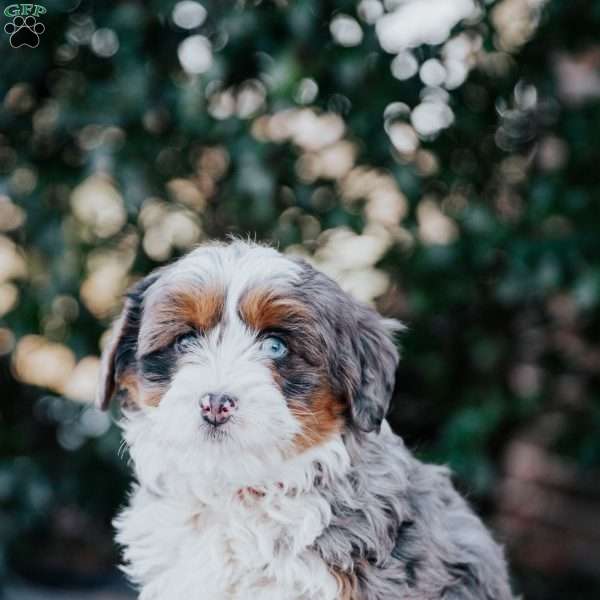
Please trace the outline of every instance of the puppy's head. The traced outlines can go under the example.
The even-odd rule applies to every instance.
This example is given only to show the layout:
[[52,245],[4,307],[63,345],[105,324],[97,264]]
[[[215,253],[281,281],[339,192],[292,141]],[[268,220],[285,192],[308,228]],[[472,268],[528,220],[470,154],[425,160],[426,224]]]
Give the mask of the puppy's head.
[[241,449],[245,455],[294,454],[316,446],[348,427],[368,432],[378,429],[386,413],[392,391],[397,355],[390,333],[394,325],[343,292],[337,284],[302,260],[287,258],[272,249],[240,242],[225,245],[214,245],[199,248],[169,267],[154,272],[135,286],[127,298],[112,339],[105,352],[97,402],[105,409],[113,396],[121,397],[128,407],[139,408],[147,423],[136,435],[169,451],[177,449],[191,460],[219,448],[222,458]]

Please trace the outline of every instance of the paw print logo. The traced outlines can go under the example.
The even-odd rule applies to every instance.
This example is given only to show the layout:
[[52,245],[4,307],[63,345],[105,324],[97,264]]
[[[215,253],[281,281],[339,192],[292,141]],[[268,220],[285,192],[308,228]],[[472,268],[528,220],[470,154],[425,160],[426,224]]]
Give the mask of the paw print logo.
[[33,16],[30,15],[25,18],[21,16],[15,16],[12,21],[7,23],[4,28],[5,32],[10,35],[9,42],[13,48],[18,48],[22,46],[27,46],[31,48],[36,48],[39,44],[40,39],[39,37],[45,30],[45,26]]

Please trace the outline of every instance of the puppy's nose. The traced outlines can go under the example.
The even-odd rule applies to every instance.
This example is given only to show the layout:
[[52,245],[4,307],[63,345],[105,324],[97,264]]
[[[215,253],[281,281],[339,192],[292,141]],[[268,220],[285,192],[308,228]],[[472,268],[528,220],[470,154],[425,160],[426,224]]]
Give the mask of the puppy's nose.
[[225,394],[216,394],[210,393],[203,396],[200,400],[200,407],[202,414],[204,420],[209,423],[215,426],[221,425],[228,421],[238,406],[238,401],[235,397]]

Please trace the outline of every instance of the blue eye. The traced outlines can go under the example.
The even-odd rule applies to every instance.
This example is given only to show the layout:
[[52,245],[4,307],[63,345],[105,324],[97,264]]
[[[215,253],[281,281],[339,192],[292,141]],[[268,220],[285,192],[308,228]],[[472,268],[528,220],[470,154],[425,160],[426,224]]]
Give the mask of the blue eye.
[[286,345],[279,337],[273,336],[268,336],[262,340],[260,344],[260,348],[263,353],[270,358],[275,359],[281,358],[287,354],[288,350]]

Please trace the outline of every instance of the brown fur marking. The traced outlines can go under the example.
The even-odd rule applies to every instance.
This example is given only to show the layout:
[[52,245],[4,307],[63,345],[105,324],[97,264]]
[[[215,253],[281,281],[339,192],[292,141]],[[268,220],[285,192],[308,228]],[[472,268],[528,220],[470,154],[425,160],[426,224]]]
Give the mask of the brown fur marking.
[[303,451],[321,444],[333,434],[341,431],[343,423],[342,415],[344,410],[344,405],[326,388],[315,393],[311,398],[310,405],[305,405],[299,402],[291,401],[289,405],[290,411],[301,424],[302,432],[297,435],[294,444],[298,451]]
[[214,290],[203,290],[196,293],[192,291],[180,292],[176,295],[171,295],[169,302],[171,306],[171,310],[175,312],[179,318],[194,326],[197,330],[206,331],[212,329],[221,320],[224,303],[224,294],[222,290]]
[[152,388],[143,390],[140,396],[139,404],[146,406],[156,407],[160,402],[165,391],[154,387]]
[[279,327],[286,323],[294,324],[305,320],[310,316],[306,306],[297,300],[277,294],[275,291],[259,288],[246,293],[240,302],[240,314],[243,320],[252,328],[258,331],[262,331]]
[[117,394],[124,394],[123,406],[127,407],[139,405],[139,383],[135,368],[128,368],[125,372],[119,375],[116,382]]
[[147,388],[140,384],[140,381],[135,369],[132,368],[125,371],[120,377],[118,381],[118,393],[123,395],[123,406],[127,408],[134,408],[142,406],[158,406],[164,391],[155,387]]
[[194,290],[189,288],[168,293],[155,305],[149,308],[146,318],[150,320],[151,326],[144,336],[140,339],[140,353],[143,355],[167,346],[172,342],[174,338],[191,330],[204,331],[212,329],[220,320],[222,316],[224,303],[224,294],[222,290],[215,289],[209,290]]
[[339,592],[338,600],[358,600],[358,581],[356,575],[353,573],[347,573],[342,571],[337,568],[331,568],[331,572],[338,584]]

